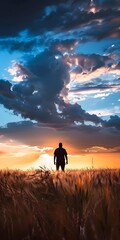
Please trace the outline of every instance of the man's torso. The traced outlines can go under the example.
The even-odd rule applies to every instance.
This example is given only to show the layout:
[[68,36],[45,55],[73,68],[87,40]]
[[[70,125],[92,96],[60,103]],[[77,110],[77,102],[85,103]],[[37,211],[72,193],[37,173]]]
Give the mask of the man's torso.
[[67,154],[66,150],[63,148],[57,148],[54,153],[54,154],[56,157],[57,162],[64,162],[65,161],[65,157]]

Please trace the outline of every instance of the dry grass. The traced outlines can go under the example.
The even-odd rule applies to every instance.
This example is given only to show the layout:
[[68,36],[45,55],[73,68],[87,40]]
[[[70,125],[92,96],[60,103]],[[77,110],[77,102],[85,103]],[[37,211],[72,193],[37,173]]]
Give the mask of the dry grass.
[[43,169],[25,172],[19,171],[0,171],[0,239],[5,240],[80,240],[120,240],[120,170],[111,170],[107,169],[103,170],[90,170],[66,171],[66,173],[57,173],[48,171]]

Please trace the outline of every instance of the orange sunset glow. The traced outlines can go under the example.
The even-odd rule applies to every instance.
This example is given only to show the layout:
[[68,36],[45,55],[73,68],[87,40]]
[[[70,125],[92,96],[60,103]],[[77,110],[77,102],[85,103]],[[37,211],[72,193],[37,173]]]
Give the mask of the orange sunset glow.
[[5,0],[0,2],[0,240],[120,240],[120,0],[114,0]]
[[[53,156],[54,150],[57,146],[54,142],[50,145],[54,147],[46,147],[41,148],[38,146],[31,147],[26,145],[19,145],[21,144],[16,145],[13,143],[0,144],[0,146],[2,150],[0,153],[1,164],[0,167],[2,169],[19,169],[19,168],[23,170],[41,168],[39,167],[44,167],[48,169],[55,170],[55,166],[53,162]],[[66,169],[81,169],[112,168],[120,168],[120,153],[109,153],[105,150],[104,149],[105,153],[101,152],[99,148],[95,148],[97,149],[95,151],[93,148],[91,153],[84,151],[77,151],[66,144],[65,147],[67,149],[68,155],[68,160],[69,164],[67,166],[66,164]]]
[[[15,1],[9,1],[5,0],[1,6],[0,51],[1,60],[0,63],[0,169],[25,169],[44,167],[55,170],[54,159],[54,152],[60,142],[63,142],[63,147],[67,150],[69,163],[64,167],[67,169],[96,168],[120,168],[120,57],[119,52],[120,46],[119,35],[119,1],[96,0],[84,1],[38,1],[20,1],[20,5]],[[8,14],[10,8],[12,15]]]

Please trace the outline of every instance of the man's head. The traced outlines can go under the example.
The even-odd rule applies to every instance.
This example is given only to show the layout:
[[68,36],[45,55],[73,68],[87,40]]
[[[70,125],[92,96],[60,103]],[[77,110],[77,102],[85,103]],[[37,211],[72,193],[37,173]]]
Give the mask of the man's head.
[[59,143],[59,148],[62,148],[62,143]]

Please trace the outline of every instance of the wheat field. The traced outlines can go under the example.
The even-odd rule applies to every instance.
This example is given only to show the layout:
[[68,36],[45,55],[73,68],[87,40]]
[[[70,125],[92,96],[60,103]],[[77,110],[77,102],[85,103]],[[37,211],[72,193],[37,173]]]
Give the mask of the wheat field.
[[0,170],[0,240],[120,240],[120,170],[114,169],[115,170],[106,169],[96,170],[92,169],[84,170],[70,170],[63,173],[52,172],[42,168],[35,170],[24,171],[16,170]]

